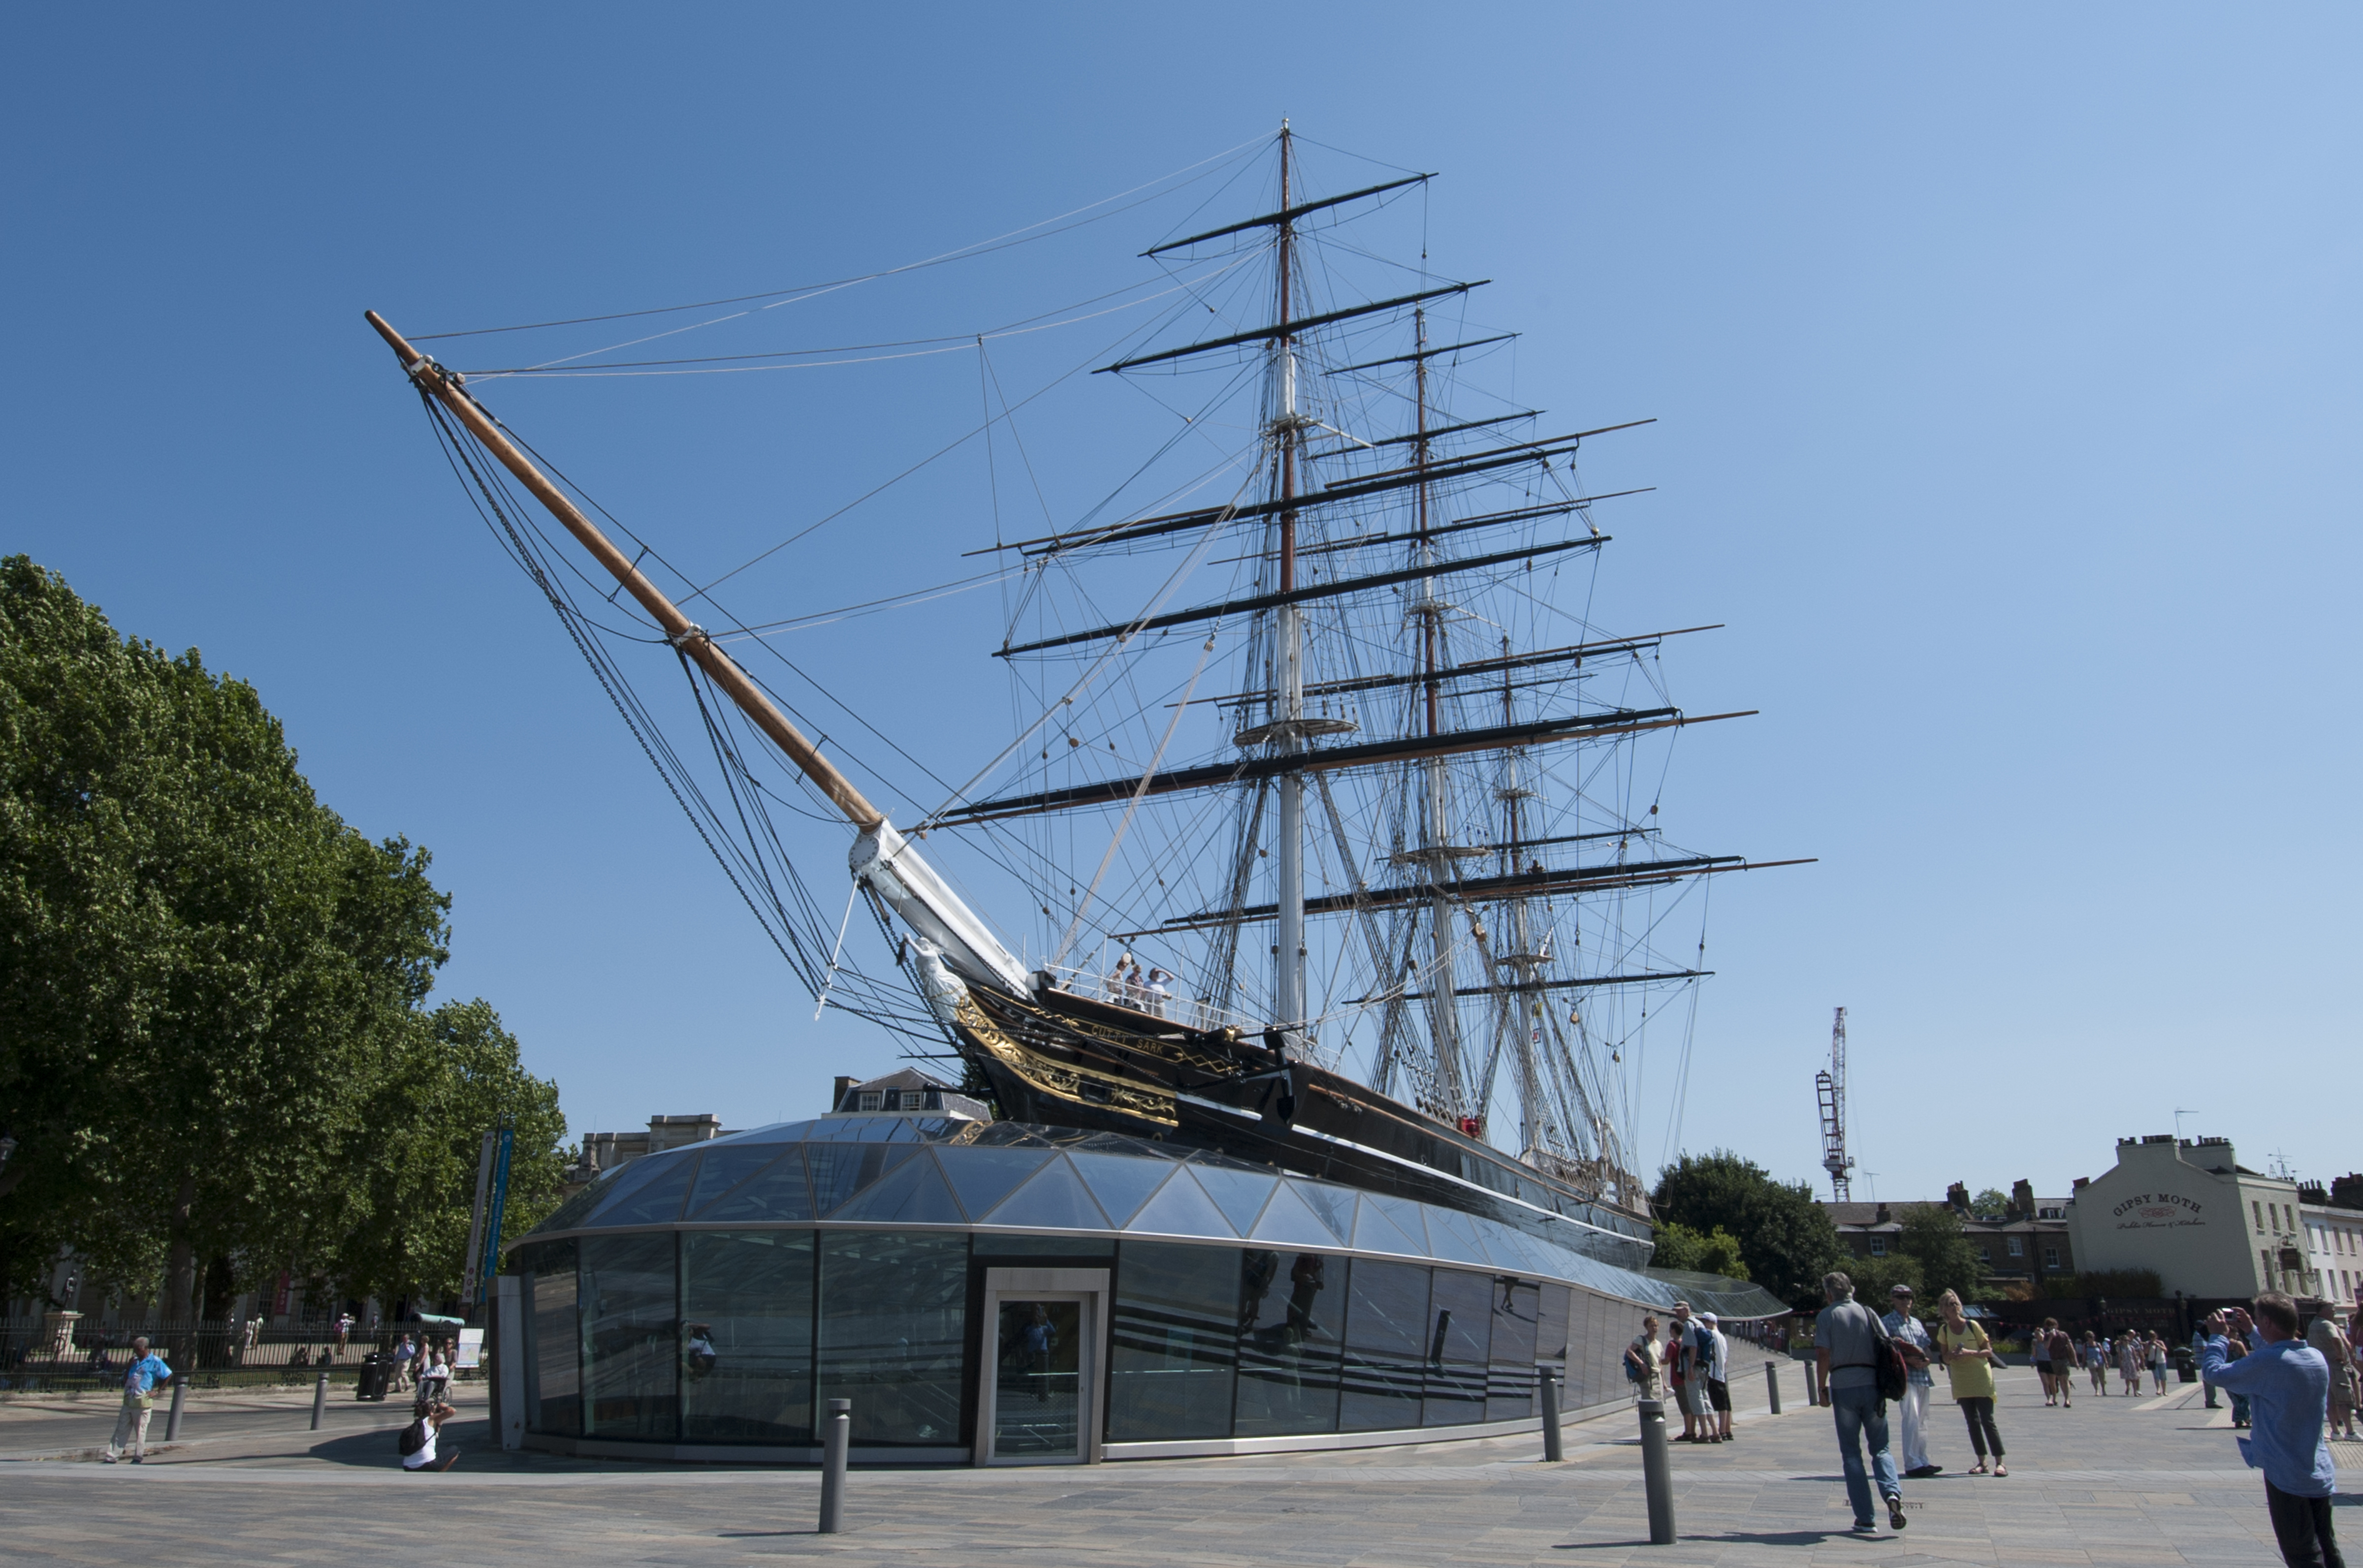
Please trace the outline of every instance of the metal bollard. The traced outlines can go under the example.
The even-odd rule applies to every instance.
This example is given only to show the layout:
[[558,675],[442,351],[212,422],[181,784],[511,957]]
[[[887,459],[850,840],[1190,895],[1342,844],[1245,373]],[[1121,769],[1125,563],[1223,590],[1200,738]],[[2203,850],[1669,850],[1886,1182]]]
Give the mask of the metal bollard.
[[1563,1441],[1556,1376],[1548,1366],[1538,1368],[1543,1441],[1543,1458],[1545,1463],[1556,1463],[1564,1461]]
[[322,1427],[328,1388],[329,1373],[325,1368],[317,1375],[309,1430],[317,1430]]
[[827,1416],[825,1432],[825,1445],[818,1533],[841,1533],[845,1485],[849,1439],[851,1400],[839,1398],[826,1400]]
[[1803,1363],[1809,1406],[1818,1406],[1821,1402],[1818,1364],[1814,1360]]
[[1781,1398],[1777,1363],[1768,1359],[1763,1364],[1768,1381],[1769,1414],[1777,1417],[1782,1413]]
[[185,1377],[177,1377],[173,1379],[166,1431],[166,1441],[175,1441],[179,1439],[182,1426],[187,1384]]
[[1665,1407],[1662,1400],[1645,1399],[1638,1402],[1641,1443],[1650,1542],[1654,1545],[1675,1543],[1677,1535],[1671,1488],[1670,1448],[1666,1431]]

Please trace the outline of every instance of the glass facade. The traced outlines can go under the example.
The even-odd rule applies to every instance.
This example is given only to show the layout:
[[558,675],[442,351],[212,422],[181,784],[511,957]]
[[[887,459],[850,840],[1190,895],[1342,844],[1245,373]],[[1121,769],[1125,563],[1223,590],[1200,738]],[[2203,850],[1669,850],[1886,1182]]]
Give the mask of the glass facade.
[[[996,1452],[1070,1452],[1082,1432],[1078,1313],[1071,1301],[1004,1305],[1004,1322],[981,1321],[988,1268],[1107,1268],[1103,1427],[1111,1444],[1431,1430],[1531,1418],[1537,1363],[1564,1364],[1567,1408],[1621,1397],[1615,1359],[1644,1311],[1670,1304],[1672,1287],[1490,1219],[1109,1134],[881,1115],[794,1124],[642,1158],[572,1198],[509,1254],[522,1288],[527,1428],[540,1437],[674,1445],[813,1445],[819,1400],[849,1398],[858,1446],[971,1451],[984,1376],[993,1379]],[[1692,1301],[1738,1319],[1742,1303],[1689,1288]]]

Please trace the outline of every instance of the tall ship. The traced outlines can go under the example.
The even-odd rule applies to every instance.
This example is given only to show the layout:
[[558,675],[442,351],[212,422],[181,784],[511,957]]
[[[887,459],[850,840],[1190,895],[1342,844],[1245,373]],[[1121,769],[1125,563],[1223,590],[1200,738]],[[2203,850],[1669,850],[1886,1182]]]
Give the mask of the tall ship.
[[[1659,815],[1672,736],[1740,712],[1690,713],[1668,696],[1660,649],[1705,627],[1615,628],[1595,604],[1609,513],[1642,491],[1587,492],[1578,458],[1650,420],[1562,431],[1484,384],[1514,334],[1469,326],[1476,282],[1435,275],[1426,258],[1371,258],[1357,224],[1426,190],[1416,171],[1328,193],[1306,188],[1297,139],[1287,127],[1256,155],[1267,197],[1145,251],[1181,303],[1097,370],[1177,411],[1181,433],[1090,513],[1015,537],[981,521],[974,556],[1005,585],[1001,664],[1017,717],[999,755],[961,759],[937,808],[898,824],[750,662],[763,626],[660,585],[657,545],[627,534],[440,364],[372,311],[474,502],[552,606],[723,867],[812,996],[960,1062],[964,1088],[1006,1120],[1150,1138],[1479,1214],[1629,1268],[1650,1253],[1643,1124],[1682,1092],[1703,952],[1704,888],[1718,875],[1773,864],[1676,846]],[[690,673],[700,734],[679,746],[631,682],[665,658]],[[815,830],[786,809],[840,821],[849,842],[850,900],[816,876]],[[1654,1026],[1658,1099],[1644,1098],[1640,1066]],[[860,716],[896,747],[894,714]]]

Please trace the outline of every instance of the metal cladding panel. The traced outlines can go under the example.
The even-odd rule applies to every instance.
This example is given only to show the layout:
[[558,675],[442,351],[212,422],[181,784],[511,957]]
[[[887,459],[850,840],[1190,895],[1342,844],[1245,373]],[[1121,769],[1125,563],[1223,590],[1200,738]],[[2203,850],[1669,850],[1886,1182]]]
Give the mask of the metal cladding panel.
[[961,1224],[966,1217],[941,1174],[931,1153],[923,1151],[864,1189],[827,1218],[838,1221],[868,1221],[884,1224]]
[[937,1154],[954,1191],[971,1220],[981,1220],[1026,1179],[1036,1174],[1054,1155],[1047,1147],[994,1147],[960,1146],[941,1148]]
[[1130,1154],[1095,1152],[1080,1147],[1069,1152],[1068,1157],[1113,1222],[1121,1227],[1142,1207],[1176,1167],[1173,1163],[1143,1159]]
[[993,1225],[1052,1230],[1108,1230],[1109,1222],[1082,1180],[1064,1157],[1056,1157],[987,1216],[986,1222]]
[[1237,1240],[1237,1233],[1198,1182],[1193,1171],[1186,1166],[1177,1172],[1131,1221],[1128,1231],[1227,1241]]

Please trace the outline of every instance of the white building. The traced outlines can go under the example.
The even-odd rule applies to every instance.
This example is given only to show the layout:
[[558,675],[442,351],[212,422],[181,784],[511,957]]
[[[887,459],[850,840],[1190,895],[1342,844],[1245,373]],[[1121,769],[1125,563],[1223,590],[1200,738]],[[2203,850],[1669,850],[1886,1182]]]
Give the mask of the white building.
[[2326,1192],[2317,1188],[2304,1188],[2299,1209],[2306,1255],[2306,1294],[2353,1306],[2363,1299],[2363,1191],[2354,1190],[2363,1184],[2349,1176]]
[[[2118,1140],[2115,1166],[2100,1176],[2078,1179],[2067,1212],[2079,1271],[2154,1270],[2166,1292],[2206,1298],[2245,1298],[2267,1288],[2310,1296],[2306,1236],[2301,1223],[2298,1185],[2241,1166],[2230,1140],[2213,1136],[2186,1141],[2164,1134]],[[2363,1270],[2363,1253],[2339,1266]]]

